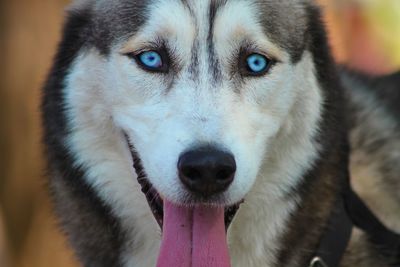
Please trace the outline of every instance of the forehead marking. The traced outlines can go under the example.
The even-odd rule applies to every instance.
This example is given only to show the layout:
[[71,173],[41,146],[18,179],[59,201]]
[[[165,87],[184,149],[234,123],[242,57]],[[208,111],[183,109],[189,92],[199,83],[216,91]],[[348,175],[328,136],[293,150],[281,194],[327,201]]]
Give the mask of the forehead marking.
[[192,80],[196,80],[197,79],[199,75],[199,71],[198,67],[200,63],[199,58],[198,51],[200,48],[199,40],[198,39],[199,27],[197,24],[196,15],[192,8],[191,7],[188,2],[188,0],[181,0],[182,3],[189,12],[194,21],[195,31],[196,33],[191,50],[191,57],[190,64],[188,69],[190,76]]
[[216,83],[220,81],[222,76],[219,62],[217,57],[216,56],[215,52],[214,37],[213,39],[214,32],[214,28],[215,18],[220,7],[224,5],[225,5],[227,0],[212,0],[210,4],[208,16],[209,16],[209,30],[207,40],[208,49],[209,61],[209,65],[211,73],[213,78],[213,82]]
[[[222,76],[219,62],[215,52],[215,48],[213,35],[215,18],[219,8],[225,4],[227,0],[217,0],[203,1],[203,3],[199,5],[199,1],[181,0],[182,3],[189,11],[195,22],[196,31],[196,35],[193,43],[191,55],[191,63],[189,67],[189,71],[190,75],[193,80],[200,78],[202,64],[208,66],[208,71],[212,78],[211,80],[214,84],[218,81],[220,81]],[[205,61],[206,62],[201,62],[200,57]],[[206,5],[203,5],[205,1]],[[196,9],[197,13],[194,12]]]
[[197,80],[199,76],[199,63],[200,65],[199,54],[200,44],[198,38],[197,36],[193,43],[191,57],[191,63],[189,67],[189,72],[192,79],[193,80]]

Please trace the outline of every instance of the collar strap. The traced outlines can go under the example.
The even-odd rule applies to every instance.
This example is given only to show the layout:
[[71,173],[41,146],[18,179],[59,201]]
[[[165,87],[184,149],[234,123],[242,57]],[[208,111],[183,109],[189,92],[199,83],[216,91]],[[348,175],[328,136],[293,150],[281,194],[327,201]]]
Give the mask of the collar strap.
[[365,232],[368,236],[370,242],[377,248],[381,255],[388,259],[390,262],[394,262],[396,267],[400,265],[400,235],[394,232],[385,226],[373,213],[365,204],[357,194],[349,187],[348,193],[344,195],[347,212],[355,227],[356,227]]
[[372,213],[355,192],[351,189],[350,185],[347,185],[343,194],[339,196],[334,208],[331,214],[327,225],[326,230],[321,239],[315,254],[310,263],[309,267],[338,267],[340,262],[347,247],[351,236],[352,228],[356,227],[365,232],[371,241],[383,256],[387,257],[390,261],[400,263],[400,235],[390,230],[382,224],[376,216]]
[[336,267],[338,266],[345,251],[348,245],[350,238],[353,226],[353,224],[348,215],[346,211],[344,200],[340,195],[336,202],[331,214],[325,231],[321,239],[315,255],[315,256],[310,263],[310,267]]

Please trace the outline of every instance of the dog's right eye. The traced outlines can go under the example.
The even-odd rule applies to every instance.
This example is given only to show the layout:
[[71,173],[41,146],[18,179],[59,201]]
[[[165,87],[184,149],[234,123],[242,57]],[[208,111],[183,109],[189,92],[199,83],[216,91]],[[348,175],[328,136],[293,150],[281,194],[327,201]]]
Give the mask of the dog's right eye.
[[163,65],[162,56],[155,51],[147,51],[140,54],[139,54],[138,58],[141,64],[150,69],[154,69],[155,70],[160,69]]
[[128,54],[129,57],[133,57],[139,66],[143,69],[150,72],[160,72],[164,73],[168,71],[168,61],[166,56],[162,53],[158,51],[154,50],[148,50],[150,51],[145,51],[138,54],[132,55],[133,54]]

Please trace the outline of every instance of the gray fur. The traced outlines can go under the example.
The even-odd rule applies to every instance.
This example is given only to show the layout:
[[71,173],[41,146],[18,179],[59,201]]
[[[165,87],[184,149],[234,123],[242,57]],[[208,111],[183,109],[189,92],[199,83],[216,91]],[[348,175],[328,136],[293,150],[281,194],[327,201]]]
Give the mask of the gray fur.
[[305,0],[282,0],[278,1],[272,0],[255,0],[260,12],[260,19],[265,28],[266,35],[283,48],[287,50],[291,56],[292,62],[294,63],[300,60],[307,43],[306,37],[308,24],[306,7],[309,1]]
[[[400,119],[394,110],[387,103],[388,99],[382,99],[378,95],[390,87],[396,86],[394,77],[387,77],[373,78],[353,73],[343,72],[342,76],[342,80],[349,90],[347,90],[351,111],[350,139],[352,148],[351,166],[354,174],[353,183],[363,196],[365,200],[381,218],[385,223],[400,232],[400,125]],[[399,103],[399,98],[393,93],[390,101]],[[368,170],[369,174],[358,177],[361,170]],[[388,83],[379,83],[376,88],[375,83],[376,79],[384,80]],[[397,83],[397,91],[400,91],[400,87]]]
[[70,8],[70,12],[79,12],[80,10],[87,9],[92,14],[91,19],[91,23],[87,38],[90,40],[91,44],[95,46],[104,54],[108,54],[110,49],[116,42],[133,36],[137,30],[145,21],[147,17],[147,8],[154,0],[142,0],[138,1],[122,0],[115,0],[111,1],[107,0],[81,0],[74,3]]

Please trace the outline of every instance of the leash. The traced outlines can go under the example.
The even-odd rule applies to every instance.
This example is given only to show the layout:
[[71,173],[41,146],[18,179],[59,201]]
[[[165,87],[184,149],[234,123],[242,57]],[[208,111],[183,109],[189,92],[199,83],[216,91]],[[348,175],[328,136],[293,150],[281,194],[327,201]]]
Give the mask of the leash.
[[380,221],[371,211],[360,198],[352,189],[349,183],[347,183],[345,190],[338,198],[329,220],[326,231],[321,239],[318,247],[314,256],[310,262],[309,267],[338,267],[350,240],[353,227],[356,227],[365,232],[370,240],[376,247],[381,254],[394,262],[394,266],[400,266],[400,235],[390,230],[385,226]]

